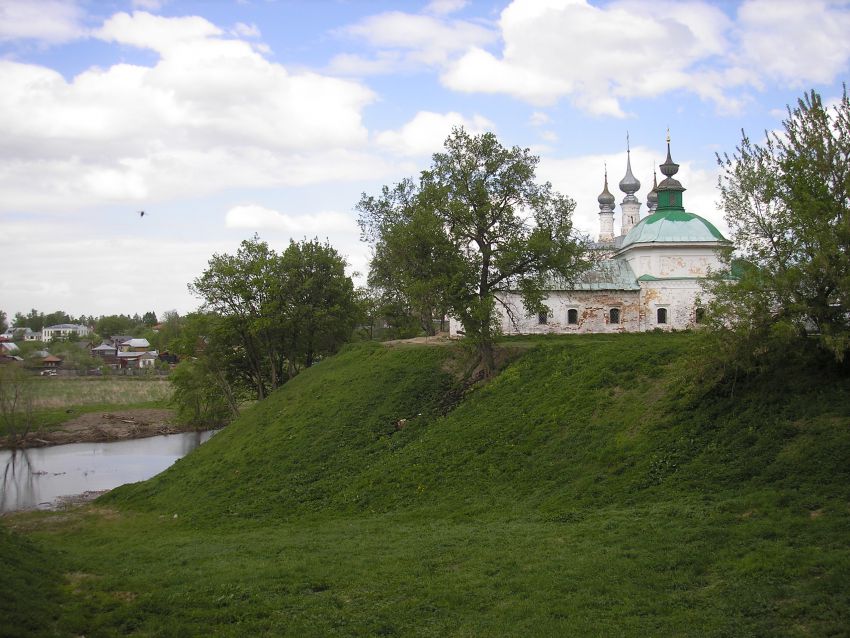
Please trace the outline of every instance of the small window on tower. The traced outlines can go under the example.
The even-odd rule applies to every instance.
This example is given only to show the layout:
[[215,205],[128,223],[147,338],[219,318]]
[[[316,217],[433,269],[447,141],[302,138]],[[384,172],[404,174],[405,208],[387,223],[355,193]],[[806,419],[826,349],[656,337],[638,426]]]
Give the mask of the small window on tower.
[[538,324],[542,325],[548,323],[548,315],[546,311],[545,311],[538,313]]
[[667,308],[657,308],[657,324],[667,324]]
[[572,325],[576,325],[578,322],[578,314],[577,309],[568,309],[568,324]]
[[620,310],[616,308],[612,308],[609,313],[609,320],[611,324],[620,324]]

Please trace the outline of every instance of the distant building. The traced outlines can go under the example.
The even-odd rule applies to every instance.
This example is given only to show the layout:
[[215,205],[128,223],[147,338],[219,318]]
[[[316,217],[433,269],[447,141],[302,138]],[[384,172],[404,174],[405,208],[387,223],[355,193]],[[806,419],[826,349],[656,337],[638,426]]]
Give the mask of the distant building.
[[91,333],[91,329],[86,326],[74,324],[59,324],[43,328],[42,333],[42,341],[50,341],[55,339],[62,340],[66,340],[72,335],[79,337],[83,337],[87,336]]
[[0,338],[4,338],[17,341],[23,340],[26,341],[40,341],[42,338],[42,333],[33,331],[30,327],[11,327],[2,334]]

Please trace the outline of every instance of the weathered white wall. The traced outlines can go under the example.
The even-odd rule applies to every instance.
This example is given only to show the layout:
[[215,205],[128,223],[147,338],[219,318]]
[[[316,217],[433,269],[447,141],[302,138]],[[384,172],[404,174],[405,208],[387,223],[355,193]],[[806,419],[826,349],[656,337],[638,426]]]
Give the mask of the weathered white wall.
[[[696,323],[696,299],[706,300],[706,294],[701,287],[699,279],[641,281],[641,291],[552,291],[544,301],[550,310],[545,324],[540,324],[537,315],[527,316],[518,294],[510,294],[503,300],[512,310],[516,323],[511,321],[501,304],[497,304],[500,328],[503,334],[548,334],[632,332],[655,330],[681,330],[693,327]],[[613,307],[620,309],[620,324],[610,324],[610,311]],[[667,308],[667,324],[660,324],[656,321],[658,308]],[[450,318],[450,335],[457,336],[462,327],[456,319]],[[568,311],[572,308],[577,310],[578,324],[568,324]]]
[[627,261],[637,277],[648,274],[657,277],[705,277],[709,272],[721,269],[722,264],[717,255],[716,250],[709,246],[684,247],[679,245],[638,245],[634,247],[628,247],[617,256]]
[[[641,300],[642,330],[660,329],[665,330],[680,330],[692,327],[696,324],[696,301],[699,296],[704,303],[706,296],[698,279],[684,280],[677,280],[641,282]],[[666,325],[657,324],[657,310],[662,307],[667,309],[667,321]]]

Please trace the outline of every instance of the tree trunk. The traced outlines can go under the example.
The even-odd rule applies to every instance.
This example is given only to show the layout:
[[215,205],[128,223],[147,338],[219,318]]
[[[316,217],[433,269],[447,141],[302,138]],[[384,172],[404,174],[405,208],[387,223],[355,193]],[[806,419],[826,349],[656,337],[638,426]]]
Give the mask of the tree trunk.
[[478,349],[482,367],[485,377],[491,377],[495,369],[494,349],[492,341],[489,339],[482,339],[479,343]]

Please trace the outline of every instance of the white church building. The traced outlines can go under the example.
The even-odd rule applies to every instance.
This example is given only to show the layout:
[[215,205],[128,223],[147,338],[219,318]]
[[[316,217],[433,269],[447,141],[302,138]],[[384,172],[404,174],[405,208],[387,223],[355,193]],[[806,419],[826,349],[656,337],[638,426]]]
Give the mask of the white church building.
[[[700,282],[709,272],[721,269],[720,250],[731,245],[710,221],[684,210],[682,196],[685,189],[674,177],[680,167],[671,160],[669,138],[666,161],[658,167],[666,178],[647,195],[647,215],[641,218],[641,203],[636,196],[641,183],[633,176],[628,149],[626,172],[618,187],[625,195],[621,203],[621,226],[619,236],[614,234],[615,197],[609,192],[606,171],[604,189],[598,197],[600,225],[600,234],[594,247],[601,260],[576,281],[568,282],[552,276],[545,293],[546,312],[529,316],[523,306],[519,294],[510,293],[500,300],[511,312],[497,303],[502,332],[506,334],[638,332],[657,329],[668,330],[686,329],[700,322],[701,311],[697,301],[703,293]],[[451,324],[452,335],[463,328],[454,319]]]

